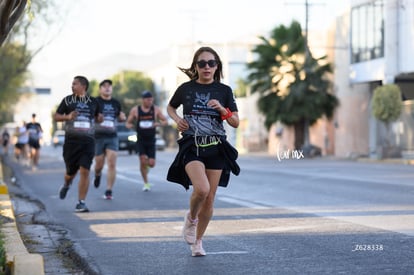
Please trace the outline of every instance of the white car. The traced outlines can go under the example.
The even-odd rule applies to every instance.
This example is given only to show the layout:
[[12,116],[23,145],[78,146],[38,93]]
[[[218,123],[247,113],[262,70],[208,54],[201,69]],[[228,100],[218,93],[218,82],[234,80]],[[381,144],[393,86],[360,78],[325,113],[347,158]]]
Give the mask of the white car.
[[160,136],[162,135],[157,134],[156,137],[156,149],[161,151],[165,149],[166,145],[166,141]]
[[61,146],[64,144],[65,138],[65,131],[63,130],[56,130],[53,136],[52,141],[54,147]]

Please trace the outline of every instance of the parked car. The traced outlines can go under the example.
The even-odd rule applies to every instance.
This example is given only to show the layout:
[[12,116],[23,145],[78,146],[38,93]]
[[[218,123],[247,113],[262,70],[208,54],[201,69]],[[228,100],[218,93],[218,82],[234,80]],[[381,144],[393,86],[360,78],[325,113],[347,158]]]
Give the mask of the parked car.
[[63,130],[56,130],[53,136],[52,141],[54,147],[61,146],[64,144],[65,138],[65,131]]
[[165,149],[166,147],[166,141],[162,138],[160,134],[157,134],[156,137],[156,149],[161,151]]
[[[139,152],[138,151],[137,144],[137,137],[136,132],[122,125],[118,127],[119,149],[120,150],[128,150],[129,155],[130,154]],[[165,149],[166,147],[166,141],[162,138],[160,134],[156,134],[156,150],[160,150],[161,151]]]
[[118,124],[117,127],[117,131],[119,143],[119,149],[120,151],[125,150],[127,150],[129,154],[131,154],[136,151],[136,133],[133,129],[129,129],[123,124]]

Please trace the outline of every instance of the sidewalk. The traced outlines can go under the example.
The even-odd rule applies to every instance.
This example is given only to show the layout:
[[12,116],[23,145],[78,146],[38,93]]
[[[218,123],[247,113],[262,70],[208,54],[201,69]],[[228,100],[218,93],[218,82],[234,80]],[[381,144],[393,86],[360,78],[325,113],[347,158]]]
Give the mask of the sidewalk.
[[45,275],[43,257],[39,254],[32,254],[28,252],[25,246],[18,230],[15,217],[12,203],[9,195],[7,186],[4,181],[3,174],[3,169],[2,162],[0,162],[0,220],[1,218],[0,230],[3,235],[6,258],[6,274],[19,275]]

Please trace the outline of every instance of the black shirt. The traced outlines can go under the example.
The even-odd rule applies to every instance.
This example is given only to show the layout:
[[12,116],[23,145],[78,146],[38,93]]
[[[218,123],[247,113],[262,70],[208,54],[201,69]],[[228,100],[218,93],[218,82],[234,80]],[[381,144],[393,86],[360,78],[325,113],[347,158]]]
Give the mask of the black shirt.
[[101,97],[96,97],[97,101],[102,112],[104,118],[103,122],[95,124],[95,138],[112,137],[117,137],[117,129],[116,127],[117,123],[117,119],[121,111],[121,105],[119,101],[113,98],[106,100]]
[[193,80],[184,83],[178,87],[175,93],[169,103],[172,107],[177,108],[181,105],[183,105],[183,112],[184,118],[190,125],[189,129],[182,133],[185,135],[195,135],[199,136],[220,135],[225,135],[225,131],[220,113],[216,110],[206,105],[210,99],[217,99],[223,107],[228,108],[233,112],[237,112],[238,110],[233,93],[230,87],[224,84],[218,82],[214,82],[210,84],[200,84]]
[[26,129],[28,130],[29,136],[29,140],[34,141],[39,141],[42,130],[41,125],[37,122],[31,122],[26,124]]
[[77,118],[75,120],[67,121],[65,123],[65,142],[75,141],[76,142],[87,142],[94,141],[94,126],[95,118],[101,111],[98,103],[96,99],[88,95],[81,97],[74,95],[70,95],[63,98],[56,112],[60,114],[68,114],[74,111],[78,112]]

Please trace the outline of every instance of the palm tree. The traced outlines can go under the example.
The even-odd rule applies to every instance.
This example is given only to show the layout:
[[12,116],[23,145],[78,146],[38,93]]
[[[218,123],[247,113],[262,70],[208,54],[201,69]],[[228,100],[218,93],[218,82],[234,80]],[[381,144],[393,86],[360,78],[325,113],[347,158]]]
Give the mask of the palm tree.
[[295,149],[300,149],[309,144],[308,127],[324,116],[332,119],[335,108],[340,104],[335,95],[329,93],[332,84],[327,77],[332,71],[331,64],[327,61],[327,57],[314,58],[307,47],[299,22],[293,21],[289,27],[281,25],[273,30],[269,39],[260,36],[262,43],[256,46],[253,50],[258,59],[248,64],[249,73],[248,79],[252,85],[252,92],[258,92],[262,94],[258,102],[258,108],[265,116],[265,126],[269,129],[272,124],[278,121],[290,126],[294,126],[295,132]]

